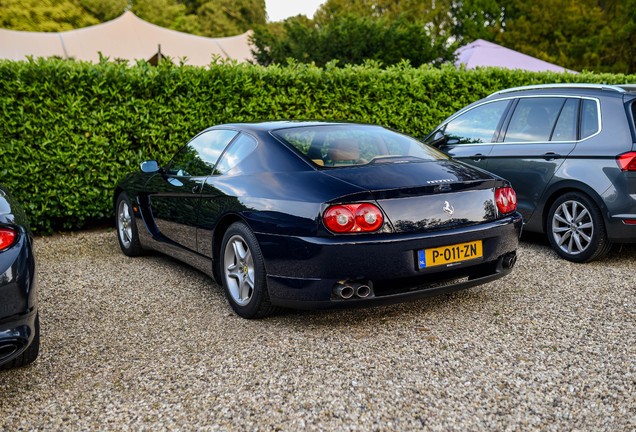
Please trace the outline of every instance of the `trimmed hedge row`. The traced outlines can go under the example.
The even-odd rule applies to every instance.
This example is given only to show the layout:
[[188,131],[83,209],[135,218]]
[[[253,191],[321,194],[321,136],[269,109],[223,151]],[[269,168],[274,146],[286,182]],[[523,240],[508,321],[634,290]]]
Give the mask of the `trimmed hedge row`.
[[301,64],[264,67],[252,65],[216,62],[206,68],[173,65],[167,61],[154,68],[143,61],[132,67],[105,61],[98,64],[48,59],[16,62],[0,60],[0,183],[6,184],[23,206],[35,231],[44,233],[59,229],[79,228],[90,221],[112,216],[111,194],[117,181],[126,173],[137,170],[141,161],[154,158],[164,164],[192,135],[214,124],[270,119],[341,119],[386,125],[420,137],[457,110],[497,90],[522,85],[559,82],[636,83],[636,76],[601,74],[534,73],[493,68],[464,71],[449,66],[438,69],[427,67],[413,68],[407,62],[384,69],[371,62],[364,65],[337,68],[330,64],[323,68]]

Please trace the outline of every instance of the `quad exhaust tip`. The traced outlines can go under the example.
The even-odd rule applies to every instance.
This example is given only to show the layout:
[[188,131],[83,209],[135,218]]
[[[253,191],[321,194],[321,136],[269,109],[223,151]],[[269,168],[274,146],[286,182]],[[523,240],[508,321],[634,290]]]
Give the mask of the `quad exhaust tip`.
[[368,285],[362,284],[356,283],[358,284],[354,284],[355,295],[361,298],[365,298],[369,296],[371,291]]
[[360,298],[364,298],[368,297],[371,293],[371,288],[367,285],[362,283],[342,281],[335,284],[333,288],[333,293],[337,298],[348,299],[352,298],[354,295]]
[[347,284],[341,283],[337,283],[334,287],[333,291],[336,296],[344,299],[348,299],[352,297],[354,295],[355,291],[353,287]]

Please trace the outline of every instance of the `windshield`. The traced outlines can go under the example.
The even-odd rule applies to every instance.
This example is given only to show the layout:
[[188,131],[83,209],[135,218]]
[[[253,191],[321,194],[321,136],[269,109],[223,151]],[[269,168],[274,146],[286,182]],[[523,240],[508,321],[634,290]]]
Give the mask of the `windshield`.
[[293,147],[314,164],[325,168],[337,168],[353,166],[362,166],[378,164],[389,164],[406,163],[448,159],[446,155],[409,136],[379,126],[361,125],[327,125],[323,126],[310,126],[276,130],[271,133]]

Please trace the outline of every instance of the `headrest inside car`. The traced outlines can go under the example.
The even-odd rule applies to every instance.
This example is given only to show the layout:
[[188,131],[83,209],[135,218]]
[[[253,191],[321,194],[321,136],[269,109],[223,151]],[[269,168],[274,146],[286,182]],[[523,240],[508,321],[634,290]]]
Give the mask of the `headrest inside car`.
[[355,139],[337,139],[331,143],[327,154],[329,159],[334,161],[357,160],[360,158],[360,154],[358,145]]
[[528,125],[534,128],[545,128],[549,127],[549,117],[547,112],[544,107],[538,107],[534,106],[530,111],[528,115],[527,122]]

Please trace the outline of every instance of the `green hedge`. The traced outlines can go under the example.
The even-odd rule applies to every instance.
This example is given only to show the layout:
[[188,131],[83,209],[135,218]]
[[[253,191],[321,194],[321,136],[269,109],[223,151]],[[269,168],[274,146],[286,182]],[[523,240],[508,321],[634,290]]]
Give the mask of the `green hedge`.
[[41,233],[82,227],[88,222],[112,216],[111,196],[115,183],[126,173],[137,170],[141,160],[156,158],[163,164],[195,133],[214,124],[270,119],[310,118],[352,120],[387,125],[420,137],[456,110],[499,89],[530,84],[561,82],[636,83],[635,75],[533,73],[492,68],[464,71],[449,67],[435,69],[427,67],[413,68],[406,63],[382,69],[373,64],[340,68],[293,64],[264,68],[259,66],[213,63],[207,68],[175,66],[167,61],[155,68],[143,62],[131,67],[111,62],[92,63],[39,59],[32,61],[0,61],[0,183],[6,184],[23,205],[34,229]]

